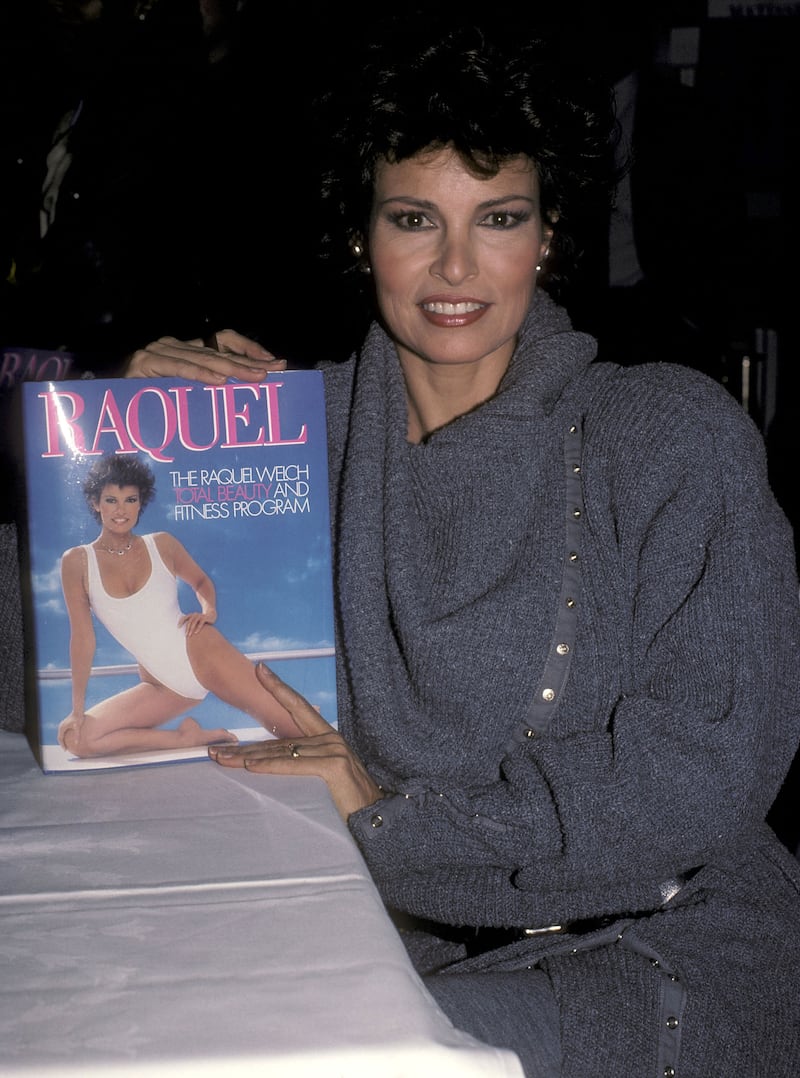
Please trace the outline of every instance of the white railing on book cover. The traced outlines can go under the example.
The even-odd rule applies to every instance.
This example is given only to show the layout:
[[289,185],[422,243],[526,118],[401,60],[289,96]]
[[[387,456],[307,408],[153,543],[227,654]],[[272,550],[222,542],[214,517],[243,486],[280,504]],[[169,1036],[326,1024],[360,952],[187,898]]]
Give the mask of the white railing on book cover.
[[[254,662],[268,662],[286,660],[333,657],[336,651],[332,646],[313,649],[300,649],[276,651],[268,651],[247,653],[247,658]],[[135,674],[139,671],[136,663],[130,664],[109,665],[100,667],[92,667],[90,673],[91,677]],[[38,670],[38,679],[46,681],[70,679],[72,675],[71,668],[47,668]]]

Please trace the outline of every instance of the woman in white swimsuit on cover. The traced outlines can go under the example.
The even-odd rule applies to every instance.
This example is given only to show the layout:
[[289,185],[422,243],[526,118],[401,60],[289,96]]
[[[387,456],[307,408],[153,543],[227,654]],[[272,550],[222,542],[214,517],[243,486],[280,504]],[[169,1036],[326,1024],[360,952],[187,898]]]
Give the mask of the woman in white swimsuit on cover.
[[[88,505],[102,529],[94,543],[68,549],[62,557],[62,585],[70,622],[70,661],[72,673],[72,712],[59,725],[58,740],[63,748],[74,755],[86,757],[135,751],[194,747],[237,738],[225,729],[204,730],[196,720],[188,716],[176,729],[155,729],[197,705],[209,692],[252,717],[280,738],[300,733],[288,712],[261,687],[254,664],[213,627],[216,617],[214,584],[177,539],[165,532],[141,536],[132,534],[142,511],[154,495],[154,476],[147,465],[134,457],[104,457],[92,467],[83,489]],[[139,662],[139,684],[86,709],[85,696],[96,645],[92,613]],[[177,580],[185,581],[194,591],[201,610],[183,615],[178,605]]]

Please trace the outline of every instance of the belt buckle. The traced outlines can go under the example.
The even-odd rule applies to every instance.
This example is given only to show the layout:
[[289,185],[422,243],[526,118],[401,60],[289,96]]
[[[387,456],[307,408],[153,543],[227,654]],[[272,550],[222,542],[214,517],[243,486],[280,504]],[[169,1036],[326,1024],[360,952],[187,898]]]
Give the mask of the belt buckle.
[[522,928],[522,934],[523,938],[533,937],[543,935],[562,933],[566,930],[566,925],[560,924],[551,925],[535,928]]

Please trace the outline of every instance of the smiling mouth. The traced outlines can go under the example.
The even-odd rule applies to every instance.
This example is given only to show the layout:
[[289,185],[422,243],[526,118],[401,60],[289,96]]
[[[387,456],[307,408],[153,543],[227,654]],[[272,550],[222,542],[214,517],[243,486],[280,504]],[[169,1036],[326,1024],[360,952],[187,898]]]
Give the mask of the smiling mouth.
[[421,303],[422,309],[430,313],[442,315],[455,316],[467,314],[483,309],[486,305],[473,301],[458,302],[454,303],[441,301]]

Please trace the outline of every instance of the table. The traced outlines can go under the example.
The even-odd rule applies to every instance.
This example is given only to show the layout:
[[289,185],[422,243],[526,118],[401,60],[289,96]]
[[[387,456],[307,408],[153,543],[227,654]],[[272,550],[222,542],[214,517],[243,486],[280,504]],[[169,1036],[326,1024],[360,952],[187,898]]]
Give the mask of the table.
[[414,972],[359,853],[320,779],[252,775],[203,761],[63,775],[42,775],[22,735],[0,731],[0,1073],[22,1078],[70,1076],[239,1075],[410,1078],[460,1076],[521,1076],[517,1056],[482,1044],[453,1028]]

